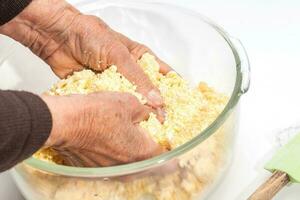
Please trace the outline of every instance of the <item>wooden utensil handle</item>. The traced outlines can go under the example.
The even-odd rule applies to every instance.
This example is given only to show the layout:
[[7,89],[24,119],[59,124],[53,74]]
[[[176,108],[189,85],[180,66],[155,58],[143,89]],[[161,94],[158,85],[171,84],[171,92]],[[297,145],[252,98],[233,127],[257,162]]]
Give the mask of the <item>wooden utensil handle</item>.
[[271,177],[254,192],[248,199],[249,200],[269,200],[273,198],[284,186],[288,184],[290,180],[289,179],[288,175],[286,173],[279,171],[275,171]]

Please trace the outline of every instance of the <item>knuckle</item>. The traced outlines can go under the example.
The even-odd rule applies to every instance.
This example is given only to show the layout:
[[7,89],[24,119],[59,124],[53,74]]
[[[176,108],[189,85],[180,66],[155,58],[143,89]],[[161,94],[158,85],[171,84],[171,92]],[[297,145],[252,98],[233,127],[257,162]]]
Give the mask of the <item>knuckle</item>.
[[124,60],[124,52],[121,45],[115,41],[109,35],[105,35],[101,38],[102,42],[100,44],[91,51],[90,52],[86,51],[83,52],[83,61],[85,66],[87,66],[91,67],[96,70],[102,71],[106,69],[110,66],[115,64],[116,65],[123,60]]
[[126,104],[129,104],[133,110],[134,109],[135,109],[141,105],[141,104],[136,96],[135,96],[131,94],[127,94],[126,97]]
[[102,28],[103,29],[109,29],[109,26],[102,20],[98,17],[93,15],[83,15],[83,17],[85,17],[88,23],[89,21],[95,24],[97,24],[97,26]]
[[103,46],[102,51],[102,57],[106,57],[108,62],[108,64],[117,64],[125,59],[128,59],[129,57],[128,53],[127,53],[126,49],[121,43],[117,42],[112,38],[108,38],[110,39],[107,39],[106,44]]
[[42,41],[40,37],[39,38],[39,34],[35,33],[29,40],[28,44],[26,46],[30,49],[38,56],[39,56],[39,58],[42,53],[43,49],[45,46]]
[[131,48],[130,51],[131,54],[137,59],[139,59],[143,54],[147,52],[151,52],[149,48],[146,46],[142,44],[136,43],[134,43]]
[[47,38],[42,36],[39,32],[35,31],[30,31],[32,32],[26,35],[29,35],[25,37],[23,43],[27,47],[35,54],[39,57],[45,60],[55,52],[59,47],[59,45],[55,42],[54,42],[52,38]]
[[133,95],[129,93],[124,93],[124,94],[126,97],[128,101],[133,102],[138,102],[137,96],[136,98],[134,95]]
[[116,43],[110,33],[111,31],[108,25],[99,18],[95,16],[87,15],[80,15],[74,19],[69,32],[71,36],[73,42],[72,42],[71,46],[77,45],[77,49],[81,49],[80,59],[83,65],[91,68],[98,71],[102,71],[111,65],[110,58],[116,51],[117,47]]
[[99,32],[100,31],[102,32],[108,30],[109,28],[110,27],[99,18],[95,16],[89,15],[78,15],[72,22],[70,27],[80,33],[84,33],[86,34],[93,33],[95,30]]

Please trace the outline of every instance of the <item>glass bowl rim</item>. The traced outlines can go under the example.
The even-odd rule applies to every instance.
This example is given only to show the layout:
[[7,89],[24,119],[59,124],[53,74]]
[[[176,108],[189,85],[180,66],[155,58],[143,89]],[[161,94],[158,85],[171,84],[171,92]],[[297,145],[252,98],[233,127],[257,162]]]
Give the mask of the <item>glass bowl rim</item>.
[[112,0],[106,3],[103,7],[114,5],[119,6],[129,6],[133,3],[145,6],[150,5],[161,6],[179,10],[180,12],[184,12],[189,15],[193,15],[206,23],[215,29],[225,40],[232,50],[236,64],[236,77],[234,89],[226,106],[216,119],[204,130],[198,135],[191,140],[167,153],[145,160],[132,163],[108,167],[92,168],[88,168],[64,166],[50,163],[31,157],[23,162],[24,163],[39,170],[59,175],[75,177],[109,177],[126,175],[142,171],[162,165],[168,161],[192,149],[209,137],[221,126],[230,114],[232,110],[238,102],[240,97],[243,93],[241,89],[243,77],[241,69],[241,60],[238,52],[226,31],[218,25],[206,17],[193,10],[167,3],[132,0],[126,2],[126,3],[116,0]]

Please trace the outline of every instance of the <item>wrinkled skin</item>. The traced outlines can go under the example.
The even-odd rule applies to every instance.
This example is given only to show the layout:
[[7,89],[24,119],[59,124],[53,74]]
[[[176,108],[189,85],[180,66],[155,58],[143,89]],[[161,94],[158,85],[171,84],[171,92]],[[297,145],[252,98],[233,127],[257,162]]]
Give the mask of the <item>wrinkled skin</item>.
[[[138,91],[148,99],[147,106],[140,104],[132,95],[117,93],[98,93],[85,96],[73,95],[66,97],[42,97],[47,104],[51,112],[53,120],[53,125],[51,133],[46,145],[51,146],[58,150],[68,161],[70,165],[81,166],[106,166],[146,159],[159,154],[164,151],[137,125],[140,121],[147,118],[150,111],[157,113],[163,121],[163,101],[158,90],[135,62],[146,52],[153,53],[145,46],[131,40],[125,36],[114,31],[100,19],[93,16],[84,15],[63,0],[33,0],[30,5],[11,21],[0,27],[0,33],[17,40],[46,62],[57,76],[64,78],[68,75],[88,67],[96,71],[102,71],[113,64],[118,65],[118,71],[138,86]],[[166,73],[171,70],[166,64],[157,58],[160,64],[162,73]]]
[[126,93],[106,92],[101,92],[84,96],[82,95],[76,95],[57,97],[44,95],[43,98],[54,115],[59,116],[53,120],[54,127],[51,135],[45,146],[50,146],[66,157],[67,164],[77,166],[88,166],[92,167],[103,166],[108,166],[137,161],[142,160],[159,154],[164,151],[158,144],[151,140],[149,135],[139,126],[139,122],[148,119],[150,111],[156,113],[151,107],[141,104],[135,96]]
[[[83,15],[72,6],[61,0],[34,0],[21,14],[2,28],[1,32],[15,39],[31,49],[31,51],[48,63],[56,75],[63,78],[75,71],[79,71],[86,67],[88,67],[96,71],[102,71],[113,64],[118,66],[118,71],[131,81],[138,85],[138,91],[144,95],[148,100],[148,104],[157,108],[163,106],[163,101],[158,90],[135,62],[146,52],[152,52],[147,47],[131,40],[125,36],[114,31],[100,19],[94,16]],[[164,63],[158,59],[156,59],[161,63],[161,72],[166,73],[171,69]]]

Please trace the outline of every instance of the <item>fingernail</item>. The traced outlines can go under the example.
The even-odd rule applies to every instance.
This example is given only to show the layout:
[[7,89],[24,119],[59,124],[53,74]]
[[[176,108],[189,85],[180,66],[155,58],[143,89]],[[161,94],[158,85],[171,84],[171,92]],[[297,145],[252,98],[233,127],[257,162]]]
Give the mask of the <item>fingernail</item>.
[[152,106],[156,107],[164,105],[163,104],[163,99],[160,94],[159,92],[154,89],[150,91],[147,95],[147,99],[151,101],[151,102],[148,103],[154,104]]
[[159,109],[159,114],[163,116],[165,118],[167,113],[166,112],[165,110],[161,109]]
[[167,114],[164,109],[158,108],[157,111],[159,121],[162,123],[165,121],[166,115]]

